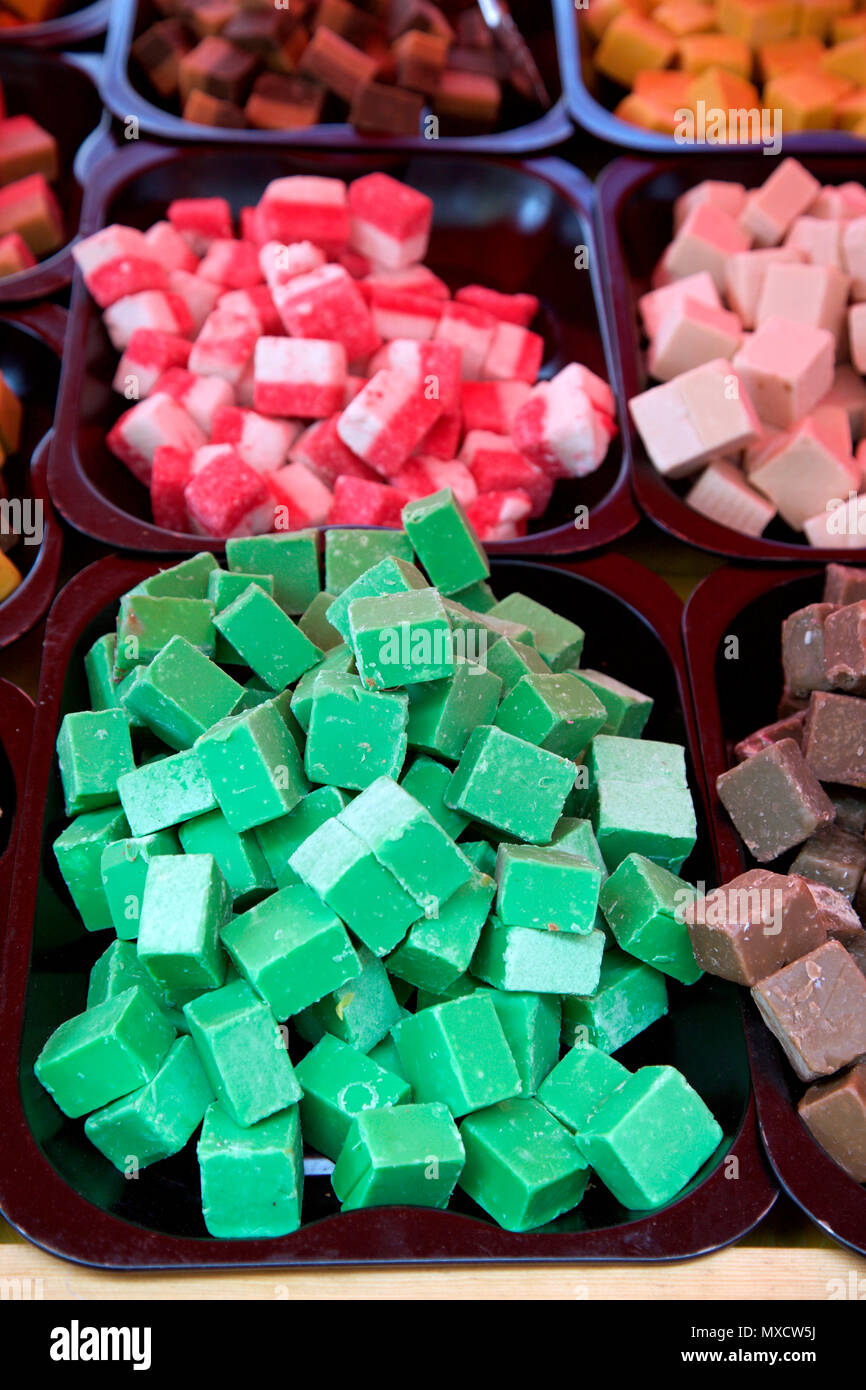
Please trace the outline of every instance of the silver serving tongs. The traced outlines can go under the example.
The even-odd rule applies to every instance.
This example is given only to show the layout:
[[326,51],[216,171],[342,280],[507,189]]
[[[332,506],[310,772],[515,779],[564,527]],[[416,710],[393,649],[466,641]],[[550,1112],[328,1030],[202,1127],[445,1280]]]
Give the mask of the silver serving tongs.
[[552,105],[550,96],[527,43],[516,24],[506,4],[501,0],[478,0],[478,5],[483,18],[494,39],[509,62],[509,77],[515,88],[530,99],[535,98],[545,109]]

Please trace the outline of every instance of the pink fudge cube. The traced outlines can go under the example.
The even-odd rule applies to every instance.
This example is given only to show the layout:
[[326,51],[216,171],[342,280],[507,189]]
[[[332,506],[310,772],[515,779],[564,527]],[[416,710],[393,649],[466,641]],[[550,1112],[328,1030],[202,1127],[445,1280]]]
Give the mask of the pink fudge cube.
[[298,338],[329,339],[343,344],[349,361],[365,361],[380,345],[380,339],[375,329],[366,301],[355,283],[344,268],[335,264],[327,264],[305,275],[300,275],[274,289],[274,301],[287,333]]
[[175,367],[186,367],[191,349],[190,341],[177,335],[146,329],[139,329],[134,332],[118,364],[113,383],[113,389],[130,400],[139,400],[150,394],[161,376],[168,370]]
[[192,454],[169,446],[161,446],[155,450],[152,463],[150,486],[151,504],[154,522],[157,526],[176,532],[185,532],[188,528],[188,517],[185,498],[185,488],[191,477]]
[[133,294],[117,300],[103,312],[103,320],[112,344],[118,351],[125,350],[136,330],[145,329],[186,337],[191,334],[193,326],[191,317],[184,301],[175,294],[158,290],[149,290]]
[[649,291],[638,299],[638,308],[647,338],[653,339],[662,320],[672,307],[685,298],[699,301],[713,308],[723,308],[719,293],[711,275],[705,270],[678,280],[662,288]]
[[88,290],[100,308],[106,309],[119,300],[147,291],[168,290],[168,267],[159,260],[142,233],[138,230],[120,225],[112,225],[73,245],[73,257],[82,274]]
[[191,322],[191,336],[197,336],[210,313],[214,310],[220,297],[220,287],[205,280],[195,274],[182,270],[171,270],[168,275],[170,292],[184,303]]
[[194,471],[185,489],[185,499],[191,526],[194,534],[221,539],[233,536],[248,536],[268,532],[273,528],[274,502],[264,479],[240,460],[232,450],[221,450],[221,452],[203,467]]
[[845,318],[849,287],[849,279],[845,274],[831,266],[774,263],[768,267],[756,314],[756,327],[771,319],[780,318],[828,330],[838,342]]
[[121,415],[106,437],[106,444],[110,451],[125,464],[139,481],[149,487],[152,462],[155,450],[161,446],[169,446],[191,454],[206,443],[206,436],[195,422],[175,400],[166,394],[154,393]]
[[322,340],[262,337],[255,346],[253,404],[257,412],[265,415],[319,419],[333,414],[342,408],[347,372],[346,352],[341,344]]
[[342,474],[335,484],[332,505],[328,520],[331,525],[378,526],[401,529],[402,523],[401,511],[409,499],[394,487]]
[[380,267],[399,269],[424,260],[427,254],[433,215],[433,202],[429,197],[383,173],[376,172],[355,180],[349,187],[348,196],[350,215],[350,246]]
[[399,269],[373,268],[364,278],[365,284],[391,290],[399,290],[429,298],[447,300],[451,298],[451,293],[446,283],[424,264],[414,264]]
[[539,300],[533,295],[524,293],[506,294],[478,285],[470,285],[458,289],[454,297],[457,302],[471,305],[503,322],[514,324],[520,327],[529,328],[539,309]]
[[674,232],[678,231],[695,207],[704,206],[716,208],[735,220],[741,215],[746,199],[746,190],[743,184],[718,180],[703,180],[677,198],[674,203],[673,212],[673,220]]
[[813,215],[803,215],[794,222],[786,238],[785,245],[799,250],[808,264],[831,266],[840,271],[844,270],[843,249],[844,229],[849,224],[843,219],[818,218]]
[[751,487],[741,471],[728,460],[718,459],[712,461],[700,475],[687,494],[685,500],[692,509],[721,525],[726,526],[742,534],[755,537],[761,535],[776,513],[775,505]]
[[741,343],[743,336],[741,323],[737,315],[724,309],[711,307],[698,300],[685,298],[672,307],[663,318],[652,342],[648,356],[649,373],[657,380],[667,381],[691,368],[719,358],[730,359]]
[[200,263],[197,272],[202,278],[218,284],[227,289],[246,289],[262,283],[263,277],[259,263],[258,249],[252,242],[233,239],[220,239],[212,242]]
[[498,322],[480,373],[484,379],[507,381],[517,379],[535,384],[544,358],[544,341],[539,335],[512,323]]
[[760,422],[747,392],[731,362],[720,360],[697,367],[667,383],[649,389],[628,402],[631,416],[652,462],[659,472],[671,478],[687,476],[715,457],[736,452],[757,440],[761,431]]
[[750,192],[739,218],[739,227],[759,246],[772,246],[781,243],[794,221],[808,211],[821,191],[821,184],[796,159],[788,158],[780,163],[761,187]]
[[854,366],[862,375],[866,373],[866,302],[852,305],[848,312],[848,333],[850,352]]
[[829,406],[838,406],[846,411],[852,438],[855,442],[863,435],[866,428],[866,386],[861,377],[851,366],[843,365],[836,368],[832,389],[820,401],[820,407]]
[[234,233],[230,206],[224,198],[215,197],[182,199],[176,200],[168,206],[167,215],[169,222],[188,244],[197,257],[204,256],[212,243],[219,240],[232,238]]
[[202,377],[182,368],[171,368],[159,378],[153,390],[167,394],[179,402],[206,435],[210,435],[216,413],[220,409],[234,404],[235,395],[232,386],[221,377]]
[[850,182],[837,186],[824,186],[809,209],[810,215],[816,217],[834,219],[859,217],[866,213],[866,194],[861,184]]
[[194,344],[189,359],[189,369],[201,375],[218,375],[234,385],[239,383],[252,356],[260,331],[258,321],[217,308],[209,315]]
[[327,521],[333,502],[332,492],[317,475],[301,463],[293,463],[267,475],[267,484],[273,500],[275,509],[273,529],[277,531],[294,530],[323,525]]
[[807,541],[815,547],[844,550],[862,549],[866,535],[866,495],[849,493],[846,497],[833,499],[825,508],[805,522],[803,528]]
[[273,472],[287,464],[290,448],[299,434],[299,425],[291,421],[268,418],[250,410],[229,406],[218,410],[214,417],[210,441],[214,444],[227,444],[232,446],[241,460],[255,471],[264,474]]
[[765,424],[782,429],[788,428],[809,413],[828,392],[833,384],[835,340],[827,330],[781,318],[774,318],[765,321],[744,343],[733,359],[733,364],[761,419]]
[[860,472],[849,452],[847,458],[838,452],[838,435],[823,427],[820,418],[813,416],[804,419],[793,429],[785,433],[759,467],[750,472],[749,482],[774,503],[782,519],[795,530],[802,530],[807,520],[825,508],[831,499],[847,497],[849,491],[857,491],[860,484]]
[[441,402],[427,394],[423,384],[414,376],[391,370],[378,371],[341,415],[337,427],[339,437],[359,457],[381,474],[389,476],[396,472],[419,445],[443,411]]
[[718,291],[722,294],[725,284],[725,263],[731,256],[749,249],[750,241],[734,219],[723,211],[708,204],[699,204],[692,209],[663,255],[661,263],[664,274],[672,280],[679,280],[702,271],[709,272]]
[[500,324],[493,316],[471,306],[450,302],[445,305],[434,334],[434,340],[452,342],[460,349],[462,357],[461,375],[464,379],[477,380],[482,378],[484,364]]
[[325,253],[310,241],[303,241],[288,245],[275,241],[270,241],[259,249],[259,265],[265,280],[271,291],[286,284],[297,276],[308,274],[327,263]]
[[182,235],[166,220],[155,222],[143,235],[151,257],[168,271],[180,270],[190,273],[195,273],[199,264],[199,260]]
[[382,340],[404,339],[429,340],[434,337],[444,311],[444,301],[440,298],[410,290],[399,289],[366,280],[361,283],[361,288],[369,304],[373,324],[378,335]]
[[346,186],[342,180],[311,175],[294,175],[273,180],[266,188],[258,206],[258,221],[260,235],[264,241],[276,240],[285,244],[308,241],[327,251],[338,252],[349,242],[350,220]]
[[335,414],[327,419],[317,421],[301,434],[290,450],[290,461],[302,463],[330,487],[344,474],[379,482],[379,476],[343,443],[336,430],[341,415]]
[[771,265],[777,262],[788,263],[802,263],[803,253],[799,248],[791,246],[781,246],[741,252],[731,257],[725,266],[725,287],[727,300],[732,310],[738,314],[744,327],[750,329],[755,326],[757,309],[767,273]]
[[595,471],[603,462],[617,429],[613,416],[614,403],[610,388],[593,373],[576,363],[565,368],[550,381],[538,383],[518,412],[513,424],[512,435],[516,448],[531,461],[554,477],[583,477]]
[[517,414],[530,396],[532,388],[525,381],[504,382],[471,382],[463,381],[461,385],[461,399],[465,430],[480,429],[502,434],[511,434]]
[[486,431],[471,431],[467,435],[460,453],[461,460],[470,468],[479,492],[521,490],[529,496],[532,503],[532,516],[542,515],[548,504],[553,490],[553,478],[519,452],[509,437]]
[[527,494],[518,489],[483,493],[466,508],[467,517],[479,540],[486,543],[506,541],[516,538],[525,532],[525,523],[531,513],[531,502]]
[[851,297],[857,301],[866,300],[866,216],[853,218],[845,224],[842,236],[843,269],[851,277]]

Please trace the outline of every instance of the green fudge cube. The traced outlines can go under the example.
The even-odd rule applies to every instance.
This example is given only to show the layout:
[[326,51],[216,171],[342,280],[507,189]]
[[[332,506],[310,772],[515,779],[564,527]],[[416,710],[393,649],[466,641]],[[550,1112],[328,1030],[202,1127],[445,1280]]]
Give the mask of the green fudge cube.
[[593,930],[597,913],[602,876],[598,868],[579,855],[556,849],[532,846],[501,844],[497,856],[497,915],[504,924],[550,931],[588,933]]
[[169,1003],[164,993],[160,991],[152,977],[139,959],[135,942],[116,939],[111,944],[95,962],[90,972],[86,1002],[87,1010],[135,986],[140,986],[154,999],[163,1014],[178,1032],[187,1032],[186,1021],[180,1009]]
[[504,699],[493,722],[507,732],[566,758],[576,759],[602,726],[605,718],[605,707],[571,672],[546,675],[531,673],[522,677]]
[[241,979],[204,994],[186,1004],[184,1009],[190,1032],[215,1095],[231,1119],[241,1126],[249,1126],[295,1103],[300,1098],[300,1090],[276,1020],[268,1006],[257,996],[245,980]]
[[492,879],[476,871],[439,909],[438,914],[428,919],[423,919],[411,927],[407,937],[387,959],[388,972],[415,986],[434,991],[446,988],[467,971],[492,902],[495,889]]
[[323,654],[282,609],[277,602],[255,584],[247,588],[214,618],[214,626],[256,675],[277,691],[282,691],[318,662]]
[[454,671],[454,653],[450,622],[440,595],[435,589],[426,588],[409,592],[354,599],[349,606],[349,641],[354,652],[359,674],[365,686],[371,689],[389,689],[451,677]]
[[420,914],[417,903],[377,859],[371,849],[339,819],[335,818],[321,825],[292,855],[289,864],[302,881],[331,908],[375,955],[384,956],[394,949]]
[[184,1147],[200,1124],[208,1107],[213,1101],[213,1093],[190,1037],[181,1037],[173,1044],[156,1075],[141,1089],[90,1115],[85,1124],[85,1135],[124,1175],[133,1176],[142,1168],[177,1153]]
[[479,581],[454,594],[454,600],[474,612],[484,613],[489,611],[495,606],[497,601],[489,584],[485,581]]
[[129,592],[133,595],[143,594],[155,598],[177,598],[204,599],[208,597],[208,584],[210,573],[217,568],[217,562],[210,552],[202,551],[167,569],[158,571],[152,576],[142,581]]
[[473,584],[485,581],[490,575],[489,563],[461,505],[449,487],[430,495],[410,502],[403,508],[402,519],[408,536],[432,583],[442,594],[453,595]]
[[591,1118],[579,1136],[579,1148],[607,1188],[626,1209],[643,1210],[657,1207],[671,1200],[695,1174],[721,1143],[724,1134],[706,1105],[678,1071],[668,1066],[651,1066],[640,1069],[619,1087]]
[[237,831],[249,830],[285,815],[293,809],[309,789],[297,747],[277,706],[271,702],[222,721],[197,741],[195,750],[222,812],[231,827]]
[[[366,1054],[384,1070],[398,1077],[409,1084],[395,1042],[389,1033]],[[409,1086],[409,1098],[411,1101],[411,1086]]]
[[227,923],[222,930],[222,942],[241,974],[267,1003],[278,1020],[286,1020],[340,987],[358,973],[359,962],[343,924],[317,897],[300,883],[273,894],[251,910]]
[[66,1115],[75,1118],[107,1105],[150,1081],[157,1072],[175,1037],[175,1030],[161,1012],[153,997],[141,986],[133,986],[61,1024],[48,1039],[35,1064],[36,1077]]
[[349,803],[337,818],[371,850],[380,864],[387,869],[427,916],[432,916],[470,877],[471,865],[452,839],[422,805],[393,779],[383,776]]
[[116,643],[116,635],[113,633],[100,636],[85,655],[84,663],[91,709],[95,711],[118,709],[119,704],[116,686],[114,680],[114,670]]
[[232,713],[242,697],[243,688],[183,637],[171,639],[146,668],[141,669],[137,679],[122,698],[123,707],[176,751],[188,748],[215,723]]
[[85,811],[95,810],[117,803],[117,778],[135,768],[128,722],[121,710],[68,713],[62,723],[57,743],[57,753],[67,815],[71,817]]
[[506,1100],[466,1119],[459,1129],[467,1157],[458,1185],[504,1229],[521,1233],[545,1225],[579,1204],[587,1184],[589,1169],[568,1131],[533,1098]]
[[694,983],[702,973],[696,964],[684,918],[684,911],[696,898],[695,890],[678,877],[638,854],[632,854],[624,859],[604,884],[600,898],[602,910],[619,946],[637,959],[686,984]]
[[589,790],[607,782],[623,782],[646,787],[685,787],[687,783],[685,751],[682,745],[646,739],[639,740],[598,733],[592,741],[586,758]]
[[583,667],[574,673],[593,693],[606,709],[606,721],[602,732],[610,735],[632,738],[640,738],[647,723],[653,708],[653,699],[643,694],[605,673]]
[[404,1078],[385,1069],[370,1057],[327,1033],[297,1066],[296,1074],[304,1092],[299,1106],[305,1141],[321,1154],[336,1161],[345,1142],[355,1116],[361,1113],[411,1101],[411,1088]]
[[628,1080],[630,1073],[620,1062],[592,1045],[584,1044],[572,1047],[547,1075],[538,1089],[538,1098],[551,1113],[573,1133],[582,1133],[595,1113],[614,1091]]
[[[416,757],[402,778],[401,785],[424,806],[450,836],[456,839],[469,823],[468,818],[446,806],[444,799],[446,790],[451,781],[452,769],[430,757],[422,755]],[[411,723],[411,708],[410,704],[410,727]]]
[[473,612],[453,598],[445,598],[445,605],[455,636],[455,648],[464,659],[470,659],[486,666],[488,651],[502,636],[514,642],[530,644],[532,637],[530,630],[524,625],[497,618],[488,613]]
[[521,1095],[528,1096],[535,1095],[541,1083],[558,1061],[560,1048],[561,1004],[558,996],[549,994],[525,993],[511,993],[492,988],[490,995],[517,1067],[521,1082]]
[[205,599],[174,597],[153,597],[148,594],[132,592],[120,600],[115,658],[115,676],[119,677],[129,672],[137,665],[149,663],[173,637],[182,636],[206,656],[213,657],[215,650],[214,605]]
[[313,644],[325,653],[341,644],[343,640],[341,635],[328,619],[327,615],[335,597],[326,591],[321,591],[315,597],[298,620],[298,626]]
[[356,675],[356,670],[353,653],[349,647],[341,643],[325,654],[321,661],[303,675],[297,683],[291,697],[290,708],[304,734],[308,734],[315,689],[320,677],[327,673],[347,674]]
[[459,758],[473,729],[495,722],[501,690],[501,682],[497,676],[470,660],[458,660],[452,677],[412,686],[409,691],[408,739],[410,746],[456,760]]
[[249,1239],[281,1237],[297,1230],[301,1223],[304,1171],[299,1111],[297,1104],[249,1127],[240,1127],[218,1103],[208,1109],[197,1148],[201,1182],[203,1216],[210,1235],[225,1239]]
[[492,916],[484,927],[472,964],[473,974],[496,988],[509,991],[566,994],[591,992],[598,982],[605,940],[600,930],[582,934],[506,925]]
[[361,791],[382,775],[399,778],[407,751],[408,700],[404,692],[366,690],[357,676],[329,673],[320,677],[314,688],[305,758],[306,774],[312,782]]
[[332,1034],[359,1051],[367,1052],[384,1039],[403,1016],[403,1011],[397,1001],[387,973],[381,961],[363,946],[356,948],[361,971],[339,989],[295,1017],[294,1024],[302,1038],[315,1044],[326,1034]]
[[124,940],[133,940],[138,936],[141,906],[148,866],[153,857],[167,855],[177,855],[181,852],[174,832],[166,830],[138,838],[127,838],[115,841],[105,847],[100,858],[100,874],[111,917],[118,937]]
[[288,815],[256,828],[255,835],[277,888],[284,888],[301,881],[289,864],[292,853],[321,826],[339,813],[348,803],[348,796],[334,787],[319,787],[302,798]]
[[60,872],[86,929],[92,931],[112,927],[113,921],[101,876],[101,857],[107,845],[128,835],[130,827],[120,807],[114,806],[84,813],[73,820],[54,842],[53,849]]
[[437,1103],[390,1106],[365,1112],[354,1118],[332,1175],[334,1189],[344,1211],[377,1206],[405,1205],[446,1208],[464,1163],[463,1145],[453,1120],[445,1106]]
[[356,528],[352,529],[332,528],[325,532],[325,589],[337,597],[358,578],[386,557],[394,557],[408,564],[414,560],[412,545],[404,531]]
[[638,853],[674,872],[680,868],[696,843],[697,829],[692,797],[688,789],[669,785],[638,787],[632,782],[603,782],[595,791],[591,805],[591,817],[597,839],[609,869],[614,870],[629,854]]
[[489,617],[523,624],[533,633],[533,645],[553,672],[562,672],[578,665],[583,647],[585,634],[579,626],[543,605],[521,593],[515,591],[499,602],[490,612]]
[[532,674],[550,674],[550,668],[544,659],[533,647],[508,637],[497,637],[487,649],[487,668],[501,678],[503,698],[507,696],[524,676]]
[[138,939],[138,956],[160,989],[172,997],[183,991],[212,989],[222,985],[225,976],[226,958],[219,941],[220,930],[231,914],[231,893],[211,854],[185,854],[154,858],[149,863],[145,885]]
[[465,997],[478,991],[489,992],[487,987],[467,973],[461,976],[450,985],[435,991],[419,989],[417,995],[417,1003],[416,1012],[453,1000]]
[[269,575],[273,580],[275,600],[286,613],[299,615],[306,609],[320,588],[320,577],[318,537],[316,530],[309,529],[294,532],[228,539],[226,543],[227,562],[230,570],[245,573]]
[[448,806],[491,826],[536,844],[544,844],[549,841],[575,779],[575,765],[492,726],[480,726],[473,731],[461,756],[446,797]]
[[172,827],[216,808],[217,802],[213,789],[194,748],[143,765],[118,779],[118,794],[133,834],[136,838]]
[[664,975],[651,967],[615,949],[607,952],[602,963],[597,985],[593,989],[576,991],[564,990],[562,1022],[562,1044],[568,1046],[588,1042],[607,1053],[614,1052],[666,1014],[669,1009]]
[[[250,575],[215,569],[209,576],[207,597],[214,605],[217,613],[222,611],[250,586],[255,584],[271,597],[274,597],[274,581],[271,575]],[[217,630],[215,649],[215,660],[222,665],[244,664],[241,656]],[[265,687],[269,696],[272,692],[269,687]]]
[[403,1020],[392,1032],[416,1101],[425,1102],[437,1099],[445,1103],[455,1118],[520,1094],[521,1081],[492,1000],[487,993],[479,991],[471,995],[425,1009]]
[[236,909],[243,910],[274,890],[276,884],[253,831],[237,832],[228,823],[221,811],[215,810],[179,826],[178,835],[186,855],[211,854],[226,882]]
[[495,877],[497,851],[486,841],[463,841],[460,847],[479,871],[490,877]]
[[327,612],[328,623],[337,631],[341,640],[348,642],[350,637],[349,607],[356,599],[402,593],[429,588],[428,581],[416,566],[393,555],[386,556],[349,583],[335,599]]

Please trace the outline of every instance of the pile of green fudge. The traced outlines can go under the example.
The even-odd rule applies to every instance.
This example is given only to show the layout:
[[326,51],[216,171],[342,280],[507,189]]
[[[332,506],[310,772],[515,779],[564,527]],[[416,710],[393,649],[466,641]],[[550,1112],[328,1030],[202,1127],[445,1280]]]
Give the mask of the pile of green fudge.
[[196,1141],[204,1225],[215,1238],[283,1237],[301,1225],[305,1151],[333,1160],[332,1187],[343,1210],[401,1204],[445,1208],[457,1187],[506,1230],[539,1228],[577,1207],[593,1174],[625,1209],[642,1213],[672,1200],[716,1151],[724,1135],[705,1103],[676,1068],[655,1064],[630,1072],[613,1054],[668,1011],[666,976],[687,985],[699,978],[683,917],[695,891],[677,875],[697,838],[683,747],[641,738],[653,701],[603,672],[581,668],[582,628],[518,591],[496,601],[485,554],[450,489],[407,505],[401,531],[331,530],[324,535],[324,588],[315,531],[228,540],[225,570],[205,552],[147,578],[121,598],[115,631],[98,638],[84,659],[92,708],[64,716],[56,750],[69,823],[52,846],[60,872],[87,932],[113,932],[91,971],[85,1011],[58,1026],[36,1060],[37,1079],[106,1159],[128,1176]]

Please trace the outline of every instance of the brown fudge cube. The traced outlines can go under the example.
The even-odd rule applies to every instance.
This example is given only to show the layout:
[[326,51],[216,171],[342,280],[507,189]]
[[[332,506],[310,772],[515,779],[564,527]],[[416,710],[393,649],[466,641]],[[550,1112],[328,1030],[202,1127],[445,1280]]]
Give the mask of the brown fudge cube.
[[508,75],[509,66],[505,55],[496,49],[458,46],[451,46],[448,53],[448,66],[454,70],[481,73],[503,82]]
[[762,727],[735,745],[734,752],[738,761],[743,761],[773,744],[787,738],[791,738],[801,747],[806,717],[805,711],[799,711],[773,723]]
[[857,791],[827,786],[826,789],[835,808],[837,825],[858,835],[866,834],[866,795]]
[[213,96],[199,89],[193,89],[183,107],[182,115],[185,120],[195,123],[213,127],[236,129],[246,128],[246,119],[243,109],[233,103]]
[[403,86],[431,96],[436,90],[444,70],[450,42],[441,36],[412,30],[401,36],[393,45],[396,68],[397,81]]
[[799,1078],[806,1082],[831,1075],[859,1059],[866,1051],[866,980],[845,948],[837,941],[829,941],[753,986],[752,995],[766,1024],[780,1043]]
[[325,27],[358,47],[364,47],[373,37],[382,32],[382,27],[377,19],[345,0],[322,0],[316,12],[313,22],[314,31],[320,27]]
[[850,567],[839,564],[831,563],[826,568],[823,601],[837,605],[848,605],[862,599],[866,599],[866,569]]
[[0,189],[0,236],[13,232],[18,233],[37,257],[49,254],[63,245],[64,235],[62,216],[58,202],[43,175],[34,174]]
[[828,690],[832,687],[826,671],[824,648],[824,625],[827,618],[834,610],[832,605],[824,603],[815,603],[798,610],[785,619],[782,626],[782,660],[785,677],[785,688],[796,696],[807,696],[814,690]]
[[41,173],[49,182],[59,176],[59,158],[57,142],[53,136],[28,115],[22,114],[8,117],[0,121],[0,185],[4,185],[35,173]]
[[793,739],[785,739],[772,745],[717,778],[716,786],[719,796],[738,831],[757,860],[762,863],[770,862],[785,851],[799,845],[817,830],[832,822],[834,814],[832,804]]
[[821,924],[815,899],[803,879],[762,870],[751,870],[687,906],[684,917],[697,964],[709,973],[742,985],[753,985],[782,966],[820,945],[826,940],[826,929]]
[[809,697],[796,695],[785,687],[779,701],[777,709],[777,718],[781,720],[808,709]]
[[180,62],[190,52],[192,45],[183,24],[178,20],[169,18],[154,24],[135,39],[132,45],[131,52],[155,89],[162,97],[167,98],[178,90]]
[[182,102],[186,102],[191,90],[199,89],[220,99],[241,104],[245,98],[256,68],[256,59],[219,36],[205,38],[181,60],[179,67],[179,85]]
[[220,34],[231,19],[237,12],[238,7],[235,0],[204,0],[200,3],[186,7],[183,12],[185,21],[199,38]]
[[806,723],[803,751],[807,763],[819,780],[866,788],[866,701],[855,697],[832,693],[815,692],[811,697]]
[[819,831],[805,842],[791,865],[791,872],[832,888],[852,901],[866,870],[866,842],[863,838],[834,824]]
[[246,115],[250,125],[260,129],[294,129],[313,126],[320,121],[325,95],[324,87],[302,77],[267,73],[257,78],[246,106]]
[[851,694],[863,694],[866,690],[866,600],[860,600],[852,604],[836,609],[828,615],[824,626],[825,666],[827,678],[831,686]]
[[501,87],[497,81],[484,74],[449,69],[443,73],[433,98],[433,106],[437,114],[449,120],[475,126],[488,127],[494,124],[498,116],[501,103]]
[[391,39],[397,38],[406,31],[413,30],[438,35],[451,41],[455,38],[454,30],[442,10],[428,0],[392,0],[388,16],[388,34]]
[[420,93],[412,92],[382,83],[370,82],[357,90],[350,109],[350,121],[359,130],[373,133],[395,135],[417,135],[425,100]]
[[354,46],[331,30],[322,27],[317,29],[301,58],[298,67],[298,72],[321,83],[344,101],[351,103],[359,87],[373,80],[377,65],[375,59]]
[[270,51],[265,57],[266,64],[269,69],[281,74],[288,75],[294,74],[310,40],[309,32],[303,25],[299,24],[293,28],[280,46]]
[[295,22],[293,16],[284,11],[269,9],[242,11],[234,15],[223,30],[223,37],[244,50],[266,57],[271,50],[284,42]]
[[838,940],[847,948],[853,943],[861,940],[864,933],[858,914],[847,897],[834,889],[816,881],[804,880],[816,906],[819,922],[827,938]]
[[866,1064],[858,1063],[848,1072],[830,1081],[816,1083],[809,1088],[797,1106],[800,1117],[816,1141],[835,1162],[858,1183],[866,1183]]

